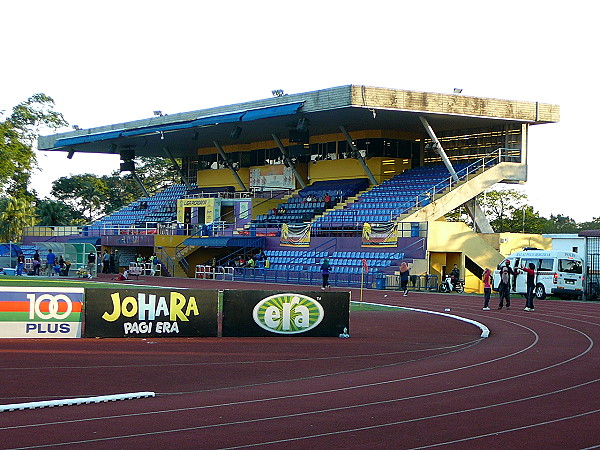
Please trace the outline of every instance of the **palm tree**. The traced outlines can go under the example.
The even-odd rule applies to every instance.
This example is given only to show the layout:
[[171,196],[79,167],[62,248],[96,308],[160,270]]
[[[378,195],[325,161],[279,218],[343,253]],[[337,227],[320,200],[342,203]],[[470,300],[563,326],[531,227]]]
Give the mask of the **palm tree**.
[[60,201],[56,201],[48,199],[45,199],[38,202],[36,213],[39,221],[36,225],[43,226],[65,226],[72,225],[77,214],[71,207]]
[[0,229],[0,239],[6,242],[8,241],[19,242],[23,234],[23,228],[27,226],[33,226],[35,222],[34,208],[29,200],[22,198],[9,197],[5,203],[4,209],[0,215],[0,221],[2,221]]

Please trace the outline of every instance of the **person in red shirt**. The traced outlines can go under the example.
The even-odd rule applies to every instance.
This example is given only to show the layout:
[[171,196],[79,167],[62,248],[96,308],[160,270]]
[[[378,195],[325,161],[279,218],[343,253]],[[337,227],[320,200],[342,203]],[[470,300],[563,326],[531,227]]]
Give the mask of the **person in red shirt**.
[[489,302],[491,295],[492,276],[491,272],[489,268],[485,268],[483,275],[484,293],[484,303],[483,310],[490,310],[489,306]]
[[528,268],[523,267],[520,269],[527,274],[527,281],[526,302],[526,306],[524,310],[529,312],[534,311],[534,306],[533,302],[535,283],[535,264],[530,262]]

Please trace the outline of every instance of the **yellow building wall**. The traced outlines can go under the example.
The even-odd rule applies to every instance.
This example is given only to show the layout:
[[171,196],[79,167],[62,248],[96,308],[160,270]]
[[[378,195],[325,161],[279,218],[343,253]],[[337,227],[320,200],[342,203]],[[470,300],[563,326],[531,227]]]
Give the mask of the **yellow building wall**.
[[508,233],[491,233],[489,234],[480,234],[481,238],[485,240],[490,245],[497,249],[501,253],[506,256],[521,250],[526,247],[531,247],[546,250],[550,250],[552,245],[552,238],[545,238],[540,235],[536,234]]
[[[308,176],[310,177],[311,183],[317,181],[324,181],[345,178],[366,178],[367,176],[360,163],[355,159],[342,159],[338,160],[323,160],[317,161],[308,165]],[[378,183],[390,178],[406,169],[411,167],[411,163],[409,159],[374,157],[369,158],[365,161],[370,170]]]
[[456,263],[465,279],[465,292],[483,293],[483,285],[481,280],[465,269],[465,255],[483,268],[487,267],[493,270],[504,258],[510,254],[521,250],[525,247],[534,247],[542,249],[550,249],[552,240],[535,234],[503,233],[481,234],[476,233],[463,222],[447,222],[437,221],[428,223],[428,247],[430,262],[430,273],[441,276],[441,267],[445,265],[448,273]]
[[447,274],[456,263],[465,282],[465,292],[482,292],[481,280],[465,269],[465,255],[482,267],[494,268],[503,258],[501,254],[464,223],[460,222],[448,222],[437,221],[428,223],[428,249],[430,256],[431,273],[441,277],[441,268],[445,264]]
[[[236,191],[240,191],[242,190],[230,169],[211,169],[209,170],[202,170],[197,172],[197,182],[198,187],[215,187],[234,186]],[[238,175],[248,189],[249,188],[250,170],[249,168],[239,168]]]

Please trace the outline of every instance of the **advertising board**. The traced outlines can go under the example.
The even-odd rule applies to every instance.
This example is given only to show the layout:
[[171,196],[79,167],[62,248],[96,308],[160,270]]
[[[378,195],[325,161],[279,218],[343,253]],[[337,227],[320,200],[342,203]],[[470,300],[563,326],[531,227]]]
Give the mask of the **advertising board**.
[[45,287],[0,287],[0,338],[81,338],[82,318],[82,311],[84,292],[84,288],[67,288],[53,289]]
[[256,291],[224,290],[223,295],[222,337],[277,336],[327,336],[336,337],[349,332],[349,322],[350,292],[345,292],[293,291],[289,292],[273,291]]
[[216,337],[218,330],[218,290],[206,290],[143,288],[91,288],[86,290],[85,326],[84,337]]

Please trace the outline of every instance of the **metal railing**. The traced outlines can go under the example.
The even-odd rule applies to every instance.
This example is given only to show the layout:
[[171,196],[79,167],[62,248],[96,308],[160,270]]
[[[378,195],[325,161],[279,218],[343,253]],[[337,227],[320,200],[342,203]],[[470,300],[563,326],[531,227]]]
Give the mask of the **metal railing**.
[[408,212],[411,208],[424,206],[434,200],[436,195],[452,190],[458,184],[466,180],[472,175],[480,170],[484,171],[502,162],[517,162],[521,157],[508,154],[515,151],[515,149],[500,148],[491,152],[484,157],[474,162],[457,172],[458,180],[455,180],[452,175],[420,193],[411,200],[396,208],[390,212],[390,221],[392,221],[401,214]]

